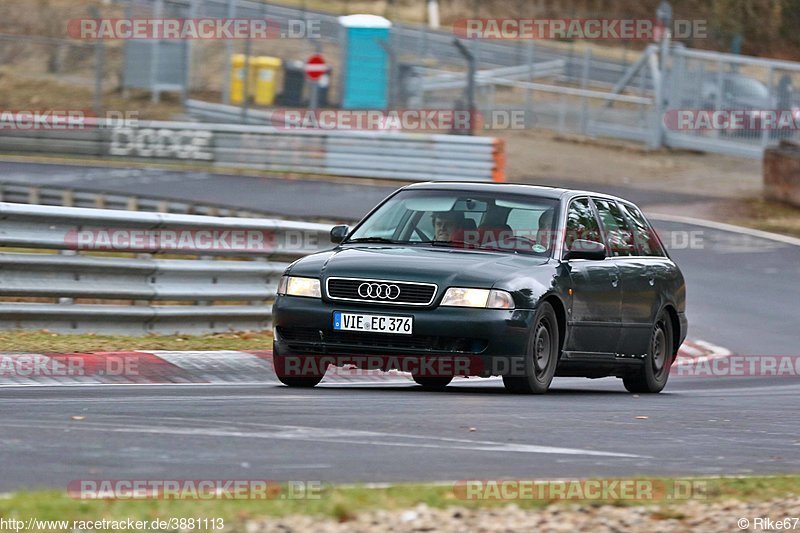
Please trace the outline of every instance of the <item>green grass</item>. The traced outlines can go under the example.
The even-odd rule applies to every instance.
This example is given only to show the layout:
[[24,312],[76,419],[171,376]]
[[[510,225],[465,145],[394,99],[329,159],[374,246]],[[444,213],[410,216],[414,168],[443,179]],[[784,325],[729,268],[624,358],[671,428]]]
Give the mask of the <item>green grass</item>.
[[0,352],[52,352],[56,353],[124,351],[139,350],[266,350],[272,347],[272,332],[234,332],[195,336],[174,335],[170,336],[151,335],[142,337],[86,334],[59,334],[45,331],[0,331]]
[[[30,517],[46,520],[118,520],[130,518],[137,520],[152,520],[156,518],[224,518],[227,531],[241,531],[249,519],[297,514],[327,516],[342,521],[352,517],[360,512],[378,508],[390,510],[408,508],[423,503],[435,508],[458,507],[497,507],[513,503],[522,508],[540,508],[552,502],[534,499],[507,501],[466,500],[459,498],[452,485],[406,484],[383,488],[322,486],[321,497],[313,499],[221,500],[205,501],[173,500],[120,501],[112,500],[78,500],[70,498],[61,491],[18,492],[0,500],[0,517],[24,520]],[[794,495],[800,493],[800,475],[735,478],[704,478],[713,489],[703,500],[710,502],[725,500],[761,501]],[[660,504],[659,514],[668,517],[678,512],[673,504],[661,501],[570,500],[564,503],[591,506],[602,504],[623,505]],[[662,478],[663,483],[671,483],[674,479]],[[673,502],[679,504],[685,500]]]

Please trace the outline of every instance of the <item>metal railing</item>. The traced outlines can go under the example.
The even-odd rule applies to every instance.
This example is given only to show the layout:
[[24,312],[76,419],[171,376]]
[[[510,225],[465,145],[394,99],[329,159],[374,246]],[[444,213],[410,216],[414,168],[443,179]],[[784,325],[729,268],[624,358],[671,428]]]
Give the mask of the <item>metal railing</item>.
[[266,329],[270,327],[270,302],[274,297],[280,275],[291,260],[329,247],[329,225],[278,220],[200,216],[0,203],[0,246],[15,249],[0,254],[0,329],[48,329],[53,331],[140,334],[152,333],[198,333]]
[[84,129],[63,129],[47,128],[32,130],[0,130],[0,152],[74,155],[147,160],[151,162],[193,162],[231,168],[247,168],[273,171],[340,176],[407,180],[447,180],[504,181],[504,145],[498,138],[403,132],[395,131],[360,131],[287,129],[268,126],[150,121],[124,123],[102,120],[88,120]]
[[279,216],[232,207],[213,205],[127,194],[118,194],[48,185],[42,186],[0,182],[0,202],[67,207],[74,207],[168,213],[234,217],[258,217],[283,218]]

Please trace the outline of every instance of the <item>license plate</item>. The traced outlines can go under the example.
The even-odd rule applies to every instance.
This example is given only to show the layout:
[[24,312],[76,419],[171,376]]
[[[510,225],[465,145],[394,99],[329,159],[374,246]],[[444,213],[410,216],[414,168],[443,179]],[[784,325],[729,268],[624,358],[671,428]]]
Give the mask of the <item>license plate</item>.
[[340,312],[336,311],[333,316],[334,330],[371,332],[395,334],[412,334],[413,322],[413,317],[407,316],[398,316],[378,315],[360,314]]

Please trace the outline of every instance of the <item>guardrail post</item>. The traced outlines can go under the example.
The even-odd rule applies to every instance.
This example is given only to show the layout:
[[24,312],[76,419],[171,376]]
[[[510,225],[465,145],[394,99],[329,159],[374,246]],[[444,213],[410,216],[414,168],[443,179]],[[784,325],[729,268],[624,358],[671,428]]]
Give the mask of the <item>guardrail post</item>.
[[[231,74],[233,49],[233,44],[231,40],[227,40],[225,44],[225,70],[223,78],[223,103],[229,106],[231,99],[231,82],[230,78]],[[235,4],[236,0],[228,0],[228,6],[227,19],[232,20],[235,18],[236,8]]]
[[475,85],[476,63],[475,56],[457,37],[453,42],[457,49],[464,57],[467,61],[468,66],[467,83],[467,105],[469,113],[469,134],[473,136],[475,129],[476,116],[475,97]]
[[[590,70],[590,63],[592,55],[592,51],[588,46],[584,50],[584,59],[582,71],[581,88],[585,90],[587,89]],[[588,101],[585,93],[582,98],[580,121],[581,134],[586,134],[587,130],[588,116]]]
[[[769,145],[770,139],[770,132],[769,128],[764,126],[764,120],[762,117],[761,122],[762,133],[761,138],[761,144],[764,149]],[[774,67],[770,65],[768,72],[768,84],[769,94],[772,95],[773,93],[774,81]],[[785,110],[779,110],[778,113],[779,113]]]
[[[95,53],[95,92],[94,96],[93,109],[95,116],[99,118],[103,112],[103,93],[102,86],[105,68],[105,55],[104,40],[101,38],[97,38],[94,43]],[[89,10],[91,17],[97,20],[101,18],[99,11],[94,5]]]
[[[531,39],[526,42],[526,55],[525,60],[528,66],[528,82],[531,83],[534,81],[534,71],[535,49],[534,41]],[[525,101],[524,105],[525,109],[525,127],[531,127],[533,120],[533,111],[532,107],[533,99],[533,90],[529,87],[525,87]]]
[[62,205],[66,207],[74,207],[74,192],[68,189],[63,191],[62,198]]

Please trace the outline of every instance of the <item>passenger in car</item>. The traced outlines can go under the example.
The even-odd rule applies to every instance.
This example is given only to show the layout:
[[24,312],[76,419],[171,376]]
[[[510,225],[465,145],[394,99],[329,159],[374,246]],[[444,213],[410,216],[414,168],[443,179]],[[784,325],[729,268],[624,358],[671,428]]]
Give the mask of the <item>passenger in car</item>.
[[539,218],[536,239],[536,244],[544,247],[544,251],[549,251],[555,241],[555,237],[552,225],[554,220],[554,212],[552,209],[548,209],[541,214]]

